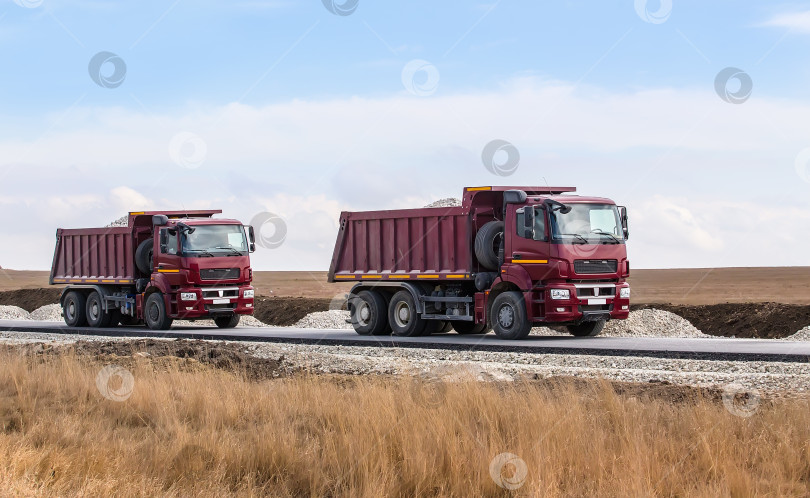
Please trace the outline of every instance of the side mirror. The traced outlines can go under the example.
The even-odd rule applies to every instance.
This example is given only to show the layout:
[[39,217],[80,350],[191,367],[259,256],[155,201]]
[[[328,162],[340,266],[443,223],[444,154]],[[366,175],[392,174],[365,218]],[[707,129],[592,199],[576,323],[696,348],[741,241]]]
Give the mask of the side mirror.
[[527,206],[523,208],[524,217],[523,218],[524,221],[523,226],[523,235],[525,238],[534,239],[535,209],[531,206]]
[[251,244],[255,243],[255,236],[254,227],[249,225],[248,227],[247,225],[249,241]]
[[153,215],[152,218],[152,224],[155,226],[164,226],[168,224],[168,216],[164,215]]
[[629,239],[629,233],[628,220],[627,209],[623,206],[619,206],[620,217],[623,233],[625,240]]
[[249,249],[251,253],[252,253],[256,251],[256,247],[255,243],[250,242]]

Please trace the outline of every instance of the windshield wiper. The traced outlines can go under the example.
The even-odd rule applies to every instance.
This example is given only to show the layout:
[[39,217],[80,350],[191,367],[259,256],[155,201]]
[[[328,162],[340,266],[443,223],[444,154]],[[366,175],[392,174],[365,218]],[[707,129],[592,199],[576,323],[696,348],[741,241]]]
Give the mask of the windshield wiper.
[[216,247],[212,249],[221,249],[228,250],[232,251],[233,255],[237,255],[240,256],[244,253],[230,246],[223,246],[221,247]]
[[195,255],[197,255],[196,253],[201,253],[201,255],[204,255],[208,257],[215,257],[215,255],[204,249],[186,249],[185,251],[186,253],[191,252],[195,253]]
[[576,237],[578,241],[582,241],[578,243],[584,244],[588,244],[588,240],[586,238],[579,234],[573,233],[570,234],[566,233],[562,233],[558,235],[565,236],[571,236]]
[[614,240],[616,244],[620,243],[620,240],[614,235],[608,232],[606,232],[600,229],[596,229],[591,232],[600,235],[605,235],[610,237]]

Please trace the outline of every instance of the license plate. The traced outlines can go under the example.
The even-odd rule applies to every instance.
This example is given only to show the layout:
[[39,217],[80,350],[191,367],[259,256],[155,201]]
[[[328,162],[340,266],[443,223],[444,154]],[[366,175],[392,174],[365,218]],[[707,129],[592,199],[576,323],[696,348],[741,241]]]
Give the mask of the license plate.
[[230,299],[213,299],[212,302],[212,304],[228,304],[231,302]]
[[595,299],[588,299],[588,305],[603,305],[607,304],[607,300],[604,298],[597,298]]

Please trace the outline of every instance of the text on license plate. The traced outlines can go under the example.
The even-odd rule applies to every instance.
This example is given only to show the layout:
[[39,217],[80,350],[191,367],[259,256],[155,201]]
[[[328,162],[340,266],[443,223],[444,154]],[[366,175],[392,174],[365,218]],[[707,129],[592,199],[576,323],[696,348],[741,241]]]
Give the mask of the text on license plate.
[[213,299],[212,303],[215,304],[228,304],[230,303],[230,299]]
[[608,301],[604,298],[596,298],[592,299],[588,299],[588,305],[605,305]]

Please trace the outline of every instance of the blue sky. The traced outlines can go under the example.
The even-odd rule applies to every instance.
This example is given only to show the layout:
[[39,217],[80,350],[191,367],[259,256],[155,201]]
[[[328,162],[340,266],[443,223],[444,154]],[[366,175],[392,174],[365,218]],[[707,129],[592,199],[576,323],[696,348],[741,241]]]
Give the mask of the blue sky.
[[[89,0],[8,0],[0,4],[0,96],[0,228],[11,241],[37,240],[37,250],[20,252],[11,243],[0,248],[0,266],[47,269],[55,227],[102,224],[134,208],[218,207],[247,222],[259,211],[277,212],[290,226],[284,247],[255,255],[258,269],[325,269],[330,259],[337,215],[343,209],[415,207],[440,197],[457,196],[466,184],[572,184],[585,193],[610,197],[630,207],[635,234],[629,249],[637,267],[806,265],[807,230],[809,175],[801,153],[810,146],[810,2],[516,2],[373,2],[361,0],[350,16],[333,15],[321,1],[231,1],[108,2]],[[481,149],[492,139],[507,139],[521,151],[520,169],[511,177],[495,177],[481,165]],[[749,100],[731,105],[715,93],[715,77],[726,67],[739,67],[754,83]],[[114,52],[127,66],[122,85],[103,89],[91,79],[87,64],[100,51]],[[402,75],[413,60],[430,63],[436,82],[425,71]],[[423,95],[411,93],[402,80],[427,87]],[[183,153],[200,158],[199,164],[177,164]],[[14,221],[21,215],[37,222],[24,228]],[[780,235],[761,241],[763,227]],[[660,10],[663,22],[646,22]]]

